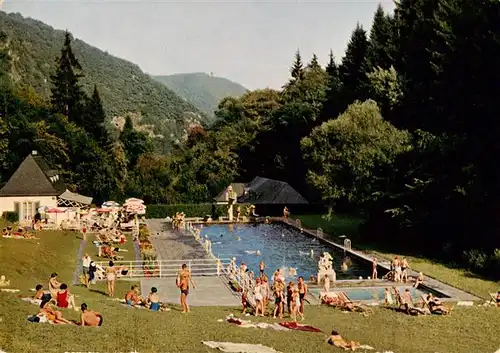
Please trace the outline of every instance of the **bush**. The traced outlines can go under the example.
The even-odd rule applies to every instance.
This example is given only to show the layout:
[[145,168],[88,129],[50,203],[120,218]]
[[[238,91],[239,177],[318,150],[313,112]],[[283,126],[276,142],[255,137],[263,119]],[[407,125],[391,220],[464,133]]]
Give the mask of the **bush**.
[[19,221],[19,217],[18,213],[9,211],[2,213],[2,219],[6,220],[6,221],[11,223],[15,223]]

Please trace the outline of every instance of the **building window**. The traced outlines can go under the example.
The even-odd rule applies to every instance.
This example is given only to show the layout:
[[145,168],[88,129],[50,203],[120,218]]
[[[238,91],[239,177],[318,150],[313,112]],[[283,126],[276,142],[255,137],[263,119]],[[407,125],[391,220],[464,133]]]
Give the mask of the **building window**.
[[38,202],[25,201],[20,203],[19,218],[21,220],[32,220],[37,212],[40,203]]

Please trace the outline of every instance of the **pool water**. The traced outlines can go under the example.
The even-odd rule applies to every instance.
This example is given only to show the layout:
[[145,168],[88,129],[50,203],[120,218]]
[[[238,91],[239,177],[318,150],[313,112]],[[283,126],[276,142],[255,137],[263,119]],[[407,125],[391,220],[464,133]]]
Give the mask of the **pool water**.
[[[214,225],[204,226],[200,233],[202,237],[207,236],[212,243],[212,252],[219,258],[225,259],[236,257],[238,266],[243,261],[251,271],[258,274],[260,260],[266,264],[265,274],[270,278],[276,269],[280,268],[288,280],[294,279],[298,276],[303,276],[306,280],[312,275],[316,278],[319,258],[323,252],[329,252],[332,257],[337,279],[356,279],[361,276],[365,278],[371,275],[371,265],[357,260],[351,257],[352,263],[346,272],[342,272],[340,268],[343,252],[320,242],[315,238],[305,235],[294,229],[281,224],[231,225]],[[292,266],[298,273],[294,276],[290,276],[288,270]],[[260,256],[254,253],[260,250]]]
[[[333,291],[337,290],[346,294],[348,298],[354,301],[375,301],[379,302],[384,300],[385,296],[385,288],[389,287],[362,287],[360,288],[337,288],[339,289],[331,288],[332,292]],[[421,299],[421,296],[425,294],[431,293],[435,296],[440,298],[445,296],[435,291],[428,289],[416,289],[412,287],[404,286],[399,286],[398,289],[401,294],[408,288],[410,289],[410,293],[413,299]],[[309,291],[314,297],[319,297],[320,288],[310,288]]]

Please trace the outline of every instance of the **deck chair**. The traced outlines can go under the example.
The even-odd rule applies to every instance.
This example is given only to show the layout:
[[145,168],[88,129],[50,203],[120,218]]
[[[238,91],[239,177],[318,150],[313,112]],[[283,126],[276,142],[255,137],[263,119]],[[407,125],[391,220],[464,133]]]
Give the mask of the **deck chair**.
[[447,307],[448,311],[446,313],[439,309],[433,308],[427,300],[425,295],[422,295],[421,297],[424,303],[424,309],[428,309],[431,314],[444,315],[450,315],[454,308],[454,306],[453,306],[450,308]]
[[492,304],[496,306],[497,304],[497,293],[489,293],[489,294],[491,298],[489,302],[488,303],[488,304]]

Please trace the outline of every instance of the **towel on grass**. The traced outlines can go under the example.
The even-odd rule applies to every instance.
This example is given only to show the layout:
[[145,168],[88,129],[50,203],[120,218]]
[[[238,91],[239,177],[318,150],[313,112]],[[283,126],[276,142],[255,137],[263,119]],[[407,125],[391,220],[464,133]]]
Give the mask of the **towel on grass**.
[[1,288],[0,291],[2,292],[17,293],[21,291],[18,289],[13,289]]
[[40,305],[42,301],[41,299],[36,299],[29,297],[21,297],[21,300],[31,303],[31,304]]
[[274,349],[260,344],[233,343],[229,342],[202,341],[202,343],[211,348],[221,350],[219,351],[230,353],[281,353]]
[[308,325],[305,325],[294,322],[282,322],[278,324],[289,329],[296,330],[311,332],[322,332],[321,330]]

